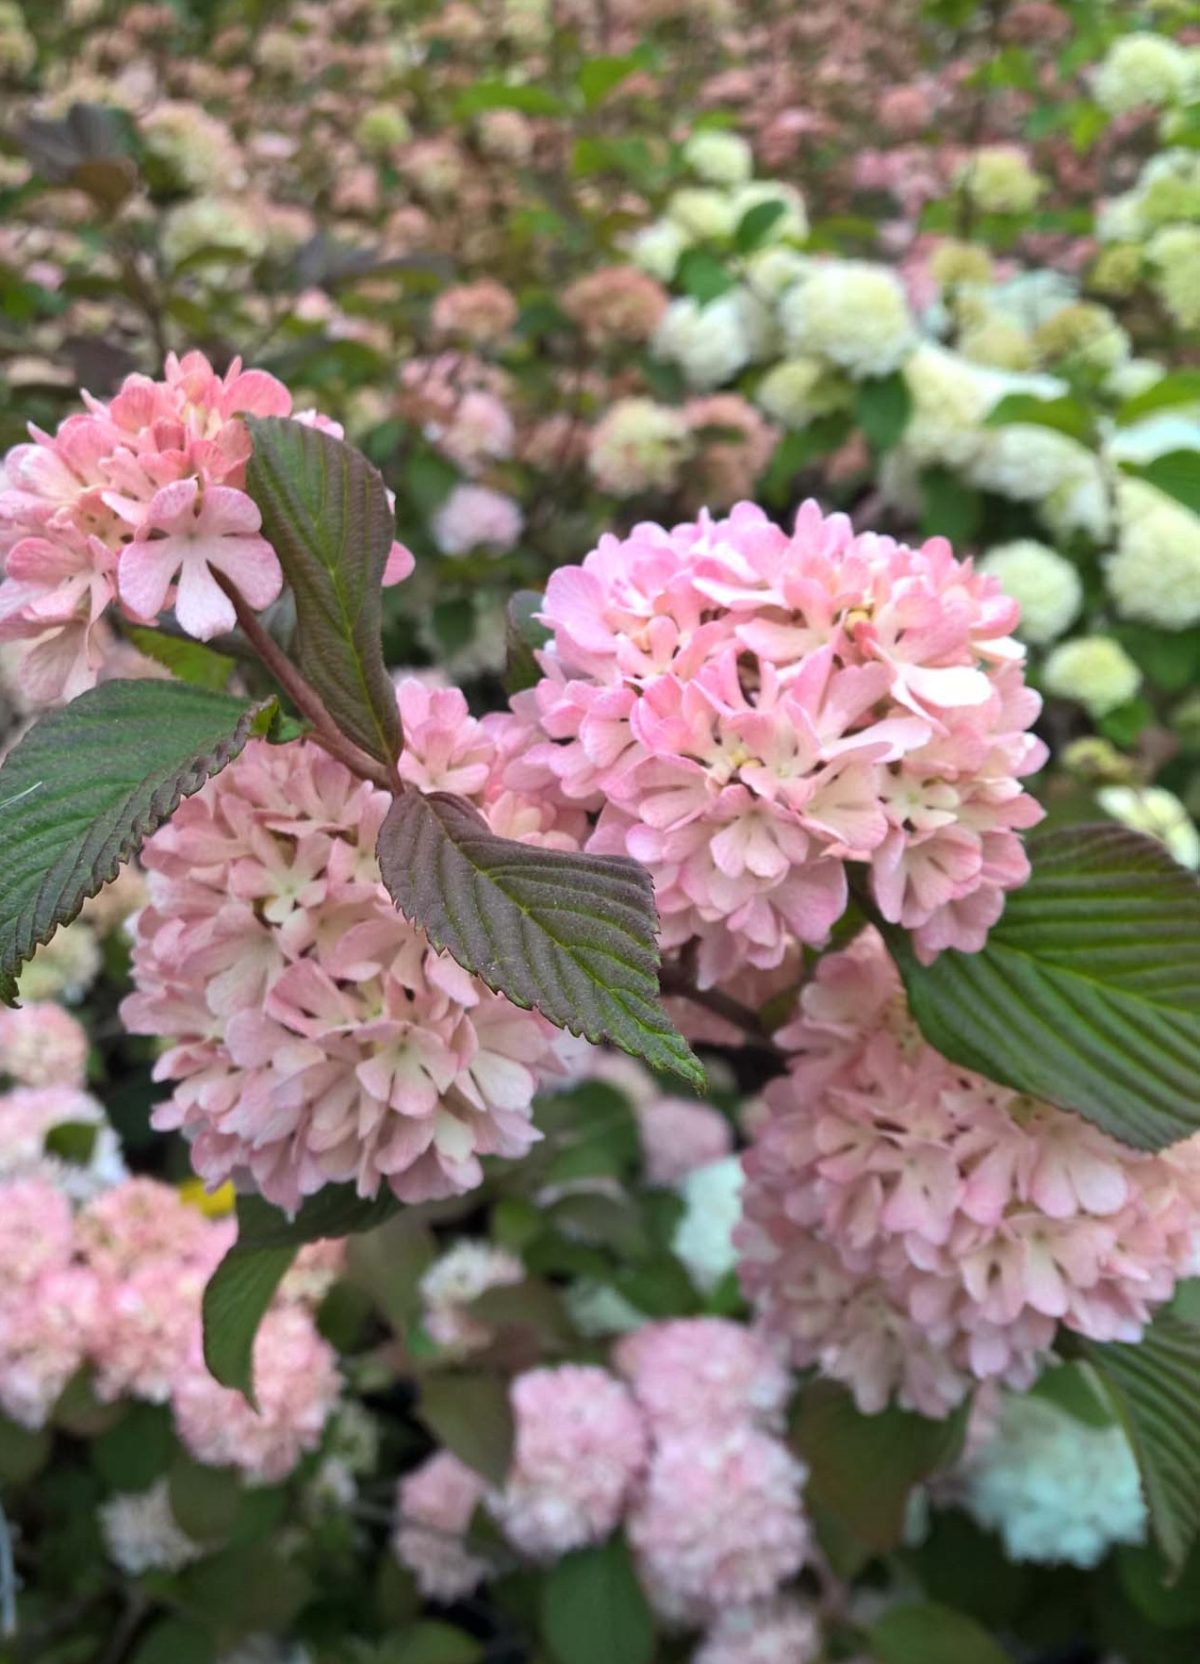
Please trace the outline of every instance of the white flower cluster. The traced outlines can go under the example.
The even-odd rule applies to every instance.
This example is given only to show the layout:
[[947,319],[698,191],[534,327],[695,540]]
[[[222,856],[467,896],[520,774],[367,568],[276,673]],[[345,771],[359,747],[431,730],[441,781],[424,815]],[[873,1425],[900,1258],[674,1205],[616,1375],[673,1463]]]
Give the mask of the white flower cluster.
[[1084,1569],[1095,1567],[1115,1544],[1142,1542],[1147,1527],[1135,1460],[1122,1430],[1116,1426],[1095,1426],[1077,1419],[1044,1398],[1005,1396],[994,1435],[965,1463],[966,1505],[980,1524],[999,1532],[1012,1560],[1071,1564]]

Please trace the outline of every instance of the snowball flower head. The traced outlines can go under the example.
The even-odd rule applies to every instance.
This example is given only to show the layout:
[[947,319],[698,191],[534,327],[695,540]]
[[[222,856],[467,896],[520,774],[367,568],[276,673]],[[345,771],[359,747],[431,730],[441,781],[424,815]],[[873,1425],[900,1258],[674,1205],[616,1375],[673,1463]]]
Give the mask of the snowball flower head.
[[0,1077],[6,1076],[18,1084],[34,1087],[54,1085],[79,1087],[83,1083],[89,1044],[87,1034],[80,1023],[59,1005],[49,1002],[30,1002],[14,1009],[0,1009]]
[[741,1199],[745,1173],[739,1156],[730,1156],[695,1170],[684,1179],[681,1189],[686,1209],[676,1228],[672,1244],[673,1251],[686,1267],[697,1286],[706,1291],[713,1290],[738,1262],[733,1235],[742,1216]]
[[720,1429],[698,1426],[666,1434],[657,1445],[643,1485],[626,1525],[651,1601],[666,1617],[696,1622],[725,1608],[767,1600],[800,1569],[809,1552],[809,1533],[801,1505],[801,1489],[807,1472],[781,1441],[743,1422]]
[[550,1562],[577,1548],[603,1541],[617,1525],[646,1459],[646,1434],[642,1417],[627,1388],[602,1368],[571,1364],[531,1371],[515,1379],[511,1392],[516,1429],[513,1463],[504,1489],[489,1496],[489,1507],[512,1544],[529,1557]]
[[465,1238],[453,1246],[428,1268],[420,1280],[424,1328],[440,1347],[462,1355],[489,1345],[493,1332],[487,1324],[470,1314],[470,1304],[491,1288],[516,1285],[524,1280],[524,1268],[519,1258],[503,1248]]
[[1094,76],[1093,91],[1097,101],[1109,114],[1122,115],[1138,109],[1165,108],[1179,101],[1195,79],[1195,70],[1188,50],[1169,38],[1147,32],[1133,32],[1114,39]]
[[1181,328],[1191,330],[1200,327],[1200,278],[1197,274],[1200,266],[1200,225],[1172,225],[1159,230],[1148,244],[1146,252],[1153,269],[1153,282],[1170,314]]
[[100,1506],[98,1514],[105,1549],[116,1566],[128,1575],[136,1577],[150,1570],[178,1571],[205,1552],[179,1526],[172,1512],[167,1481],[164,1477],[144,1492],[117,1494]]
[[662,286],[646,273],[631,266],[602,267],[575,281],[563,293],[561,304],[564,312],[580,327],[591,344],[598,347],[622,343],[642,343],[652,335],[667,307],[668,297]]
[[[279,748],[258,742],[185,804],[143,850],[151,900],[136,920],[133,993],[122,1007],[126,1027],[172,1041],[156,1065],[158,1078],[179,1081],[173,1099],[155,1112],[159,1128],[181,1128],[192,1141],[193,1166],[212,1185],[246,1174],[269,1199],[290,1210],[325,1183],[353,1181],[364,1196],[386,1185],[405,1201],[459,1193],[479,1183],[481,1154],[522,1155],[535,1139],[529,1108],[541,1077],[558,1071],[558,1033],[536,1013],[522,1011],[430,948],[425,936],[401,919],[381,882],[373,848],[389,795],[359,781],[317,747],[301,742]],[[502,759],[489,728],[470,717],[462,694],[407,681],[399,691],[407,738],[399,773],[421,789],[464,793],[507,835],[573,847],[572,837],[554,829],[554,809],[491,786]]]
[[758,1605],[732,1608],[720,1613],[692,1658],[691,1664],[812,1664],[821,1654],[821,1632],[814,1615],[798,1599],[783,1597]]
[[629,252],[635,264],[650,276],[662,282],[669,282],[675,274],[680,257],[691,241],[689,235],[671,219],[664,218],[638,231],[629,242]]
[[[18,991],[22,1002],[37,1002],[59,999],[70,1004],[80,1002],[100,972],[102,957],[96,933],[83,917],[59,928],[47,943],[40,945],[18,975]],[[23,667],[28,665],[30,655],[26,656]]]
[[704,304],[688,296],[671,302],[654,335],[652,349],[656,357],[678,364],[690,386],[707,391],[731,380],[766,350],[770,337],[770,323],[761,303],[747,289],[735,288]]
[[[0,1176],[46,1176],[67,1196],[79,1201],[125,1177],[119,1142],[100,1103],[76,1086],[55,1085],[38,1087],[20,1087],[0,1095]],[[73,1158],[48,1152],[49,1136],[59,1127],[86,1130],[88,1144]]]
[[703,129],[691,135],[683,147],[683,159],[698,176],[710,184],[729,186],[741,184],[749,180],[753,169],[753,154],[747,141],[738,135],[727,131],[711,129]]
[[739,1233],[743,1285],[771,1331],[787,1343],[798,1367],[814,1365],[850,1387],[862,1411],[875,1414],[892,1398],[926,1416],[945,1416],[981,1378],[1027,1388],[1047,1358],[1059,1324],[1097,1341],[1137,1341],[1154,1310],[1199,1263],[1200,1143],[1194,1140],[1155,1156],[1125,1147],[1080,1118],[971,1075],[924,1044],[907,1012],[897,973],[877,934],[867,930],[848,949],[824,959],[779,1042],[794,1055],[789,1076],[767,1088],[770,1116],[746,1158],[745,1221]]
[[903,454],[922,467],[933,463],[959,469],[974,459],[982,445],[982,424],[993,400],[983,376],[964,356],[931,343],[923,343],[907,358],[902,371],[912,399],[912,408],[900,439]]
[[1116,1544],[1144,1542],[1147,1522],[1136,1463],[1124,1432],[1119,1426],[1097,1427],[1077,1419],[1044,1398],[1005,1395],[994,1434],[964,1463],[965,1505],[982,1526],[1000,1532],[1008,1556],[1016,1560],[1094,1568]]
[[737,227],[738,217],[733,197],[724,190],[702,187],[685,187],[674,192],[668,202],[666,210],[668,219],[676,224],[689,240],[721,240],[731,236]]
[[668,491],[673,490],[692,444],[688,420],[678,411],[643,397],[618,400],[604,415],[591,435],[588,452],[588,469],[599,488],[621,498],[635,496],[650,490]]
[[1200,516],[1152,485],[1137,479],[1122,479],[1117,486],[1118,547],[1105,566],[1106,584],[1121,616],[1144,621],[1169,630],[1185,629],[1200,620]]
[[1100,718],[1133,698],[1141,684],[1142,678],[1139,668],[1115,639],[1101,636],[1076,637],[1056,647],[1047,658],[1043,672],[1046,690],[1055,696],[1074,700],[1083,705],[1094,718]]
[[662,1095],[639,1107],[637,1113],[646,1179],[650,1185],[676,1186],[691,1173],[726,1156],[732,1147],[733,1135],[729,1120],[715,1107],[684,1098]]
[[[16,446],[5,458],[0,503],[0,639],[30,642],[20,668],[23,688],[36,701],[70,698],[95,683],[104,658],[98,626],[106,609],[119,600],[127,615],[148,623],[172,603],[183,630],[204,640],[232,626],[235,611],[221,584],[232,581],[253,608],[265,607],[278,596],[283,579],[276,553],[260,534],[260,512],[243,487],[252,446],[244,417],[291,415],[291,395],[277,378],[234,362],[222,378],[199,352],[180,359],[168,354],[162,381],[131,375],[107,404],[85,395],[86,413],[69,416],[53,435],[31,429],[33,443]],[[312,415],[303,419],[336,434],[337,425]],[[405,574],[395,562],[389,564],[389,582]]]
[[523,528],[523,514],[517,502],[506,494],[482,485],[458,484],[434,514],[431,528],[435,543],[442,553],[449,556],[460,556],[478,548],[486,547],[498,553],[505,553],[516,544]]
[[773,419],[790,428],[802,428],[816,417],[828,413],[849,401],[850,393],[830,372],[828,366],[816,357],[785,358],[770,369],[759,384],[754,395],[756,402]]
[[182,1443],[196,1460],[206,1465],[236,1467],[251,1485],[275,1484],[289,1476],[304,1454],[315,1449],[339,1398],[340,1380],[335,1352],[318,1333],[311,1315],[298,1306],[283,1306],[266,1313],[254,1344],[254,1385],[258,1409],[252,1409],[240,1393],[219,1385],[207,1370],[197,1333],[191,1354],[176,1380],[173,1400],[176,1425]]
[[1017,602],[1022,612],[1017,632],[1025,641],[1044,646],[1060,637],[1077,618],[1083,603],[1082,582],[1074,565],[1047,546],[1032,539],[1020,539],[991,548],[982,562],[980,569],[997,578],[1005,592]]
[[992,145],[982,147],[964,164],[958,182],[978,207],[988,213],[1026,213],[1034,207],[1043,190],[1043,182],[1033,170],[1024,151],[1013,145]]
[[1167,789],[1155,786],[1135,787],[1110,784],[1097,791],[1097,801],[1104,811],[1127,827],[1155,838],[1162,842],[1175,860],[1192,871],[1200,867],[1200,833],[1182,801]]
[[0,1412],[26,1428],[42,1427],[66,1385],[85,1360],[101,1319],[102,1303],[97,1279],[89,1269],[75,1262],[73,1225],[69,1201],[57,1186],[45,1178],[32,1176],[0,1182],[0,1262],[6,1274],[0,1290]]
[[915,330],[901,281],[885,267],[861,261],[833,260],[814,262],[806,277],[783,295],[778,314],[789,346],[797,353],[829,360],[856,378],[883,376],[898,368],[916,344]]
[[484,1481],[449,1451],[437,1452],[400,1481],[396,1494],[392,1550],[399,1562],[413,1573],[420,1593],[428,1599],[450,1604],[472,1593],[488,1575],[488,1561],[470,1553],[464,1540],[485,1489]]
[[994,580],[958,563],[940,538],[915,549],[853,529],[847,519],[804,504],[790,535],[745,502],[727,517],[665,528],[642,524],[625,540],[607,535],[580,567],[562,567],[550,577],[542,616],[553,635],[541,655],[545,678],[513,704],[542,734],[511,767],[513,785],[546,790],[600,811],[589,848],[632,856],[652,871],[665,951],[696,941],[698,978],[706,987],[749,966],[777,968],[797,940],[819,946],[846,905],[846,860],[870,863],[872,891],[886,916],[915,932],[919,952],[930,957],[945,945],[977,950],[1000,910],[1004,890],[1022,882],[1028,870],[1016,830],[1040,819],[1040,810],[1015,782],[1041,764],[1045,748],[1026,731],[1040,704],[1021,679],[1021,649],[1010,637],[1018,612]]
[[649,1323],[621,1339],[614,1351],[614,1365],[628,1381],[656,1436],[693,1427],[719,1427],[748,1423],[779,1431],[792,1382],[776,1348],[754,1331],[727,1319],[702,1317]]

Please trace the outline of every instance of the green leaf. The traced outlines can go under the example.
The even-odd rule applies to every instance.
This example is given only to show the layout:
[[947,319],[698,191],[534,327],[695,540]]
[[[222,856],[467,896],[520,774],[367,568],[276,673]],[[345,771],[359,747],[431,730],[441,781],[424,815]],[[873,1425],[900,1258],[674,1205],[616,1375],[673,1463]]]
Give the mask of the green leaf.
[[1114,825],[1080,825],[1051,830],[1029,840],[1033,869],[1029,883],[1009,895],[1004,913],[979,954],[943,951],[930,967],[918,964],[906,933],[888,926],[884,932],[903,976],[912,1012],[927,1040],[948,1058],[1016,1089],[1078,1112],[1130,1146],[1156,1150],[1192,1134],[1200,1124],[1200,885],[1154,841]]
[[245,1247],[237,1243],[227,1251],[205,1289],[202,1304],[205,1363],[216,1381],[242,1392],[251,1404],[255,1403],[253,1384],[253,1349],[259,1326],[298,1250],[294,1247]]
[[617,1535],[603,1546],[570,1554],[551,1570],[544,1581],[541,1603],[541,1630],[557,1664],[650,1664],[656,1650],[653,1619],[623,1539]]
[[536,1007],[553,1023],[596,1042],[606,1039],[659,1070],[672,1071],[703,1091],[704,1071],[657,1001],[656,915],[650,878],[638,864],[624,858],[551,851],[496,837],[473,807],[454,795],[407,790],[393,802],[379,834],[378,855],[385,885],[404,916],[427,932],[432,942],[522,1008]]
[[475,1664],[484,1657],[484,1650],[480,1642],[460,1629],[440,1621],[429,1620],[418,1623],[386,1645],[381,1657],[383,1664]]
[[302,1244],[373,1229],[398,1211],[400,1204],[390,1190],[384,1189],[371,1201],[359,1197],[352,1185],[327,1186],[304,1203],[293,1219],[258,1196],[241,1196],[237,1202],[238,1238],[219,1264],[205,1290],[203,1299],[204,1353],[209,1370],[219,1382],[242,1392],[253,1405],[252,1359],[255,1335],[278,1287]]
[[53,1437],[48,1429],[29,1430],[0,1414],[0,1486],[19,1486],[31,1479],[41,1470],[50,1454]]
[[162,1406],[138,1403],[131,1406],[116,1424],[99,1434],[90,1447],[91,1459],[97,1471],[114,1490],[125,1492],[145,1492],[167,1471],[172,1445],[172,1426],[170,1411]]
[[511,596],[506,609],[506,633],[507,645],[505,679],[505,691],[510,695],[534,686],[543,674],[533,654],[550,639],[551,632],[536,617],[544,604],[544,595],[535,591],[522,590]]
[[676,279],[684,291],[702,305],[723,295],[735,286],[736,279],[719,258],[703,248],[688,248],[680,257]]
[[175,636],[159,630],[140,626],[127,628],[128,637],[139,652],[170,670],[181,681],[216,692],[224,692],[234,667],[232,659],[190,638]]
[[209,1467],[195,1461],[181,1452],[172,1464],[167,1478],[171,1511],[177,1523],[186,1534],[198,1543],[215,1542],[227,1537],[237,1519],[245,1493],[239,1474],[234,1469]]
[[872,1651],[881,1664],[1011,1664],[1010,1657],[975,1620],[949,1608],[931,1603],[896,1607],[875,1624],[870,1632]]
[[810,1468],[807,1492],[835,1515],[865,1547],[879,1553],[890,1551],[902,1542],[908,1498],[912,1488],[933,1471],[952,1462],[961,1445],[966,1416],[936,1422],[893,1406],[869,1417],[858,1410],[850,1393],[836,1383],[818,1380],[803,1389],[791,1425],[791,1440]]
[[587,109],[591,110],[599,106],[611,92],[631,75],[646,66],[647,56],[644,50],[621,56],[607,55],[589,59],[582,64],[577,75],[577,83]]
[[1088,442],[1092,433],[1092,419],[1088,410],[1079,400],[1066,396],[1050,399],[1042,399],[1027,393],[1013,393],[1003,397],[989,413],[984,425],[993,428],[1017,423],[1049,427],[1084,443]]
[[296,1561],[288,1557],[278,1543],[259,1542],[232,1544],[196,1563],[180,1575],[181,1607],[237,1635],[286,1631],[312,1591],[309,1578]]
[[143,1635],[129,1656],[129,1664],[213,1664],[216,1655],[214,1638],[210,1631],[195,1624],[176,1618],[160,1618]]
[[1200,1330],[1163,1311],[1159,1313],[1138,1344],[1079,1342],[1083,1353],[1101,1376],[1126,1431],[1137,1460],[1150,1517],[1152,1533],[1172,1571],[1179,1573],[1200,1533]]
[[528,115],[561,115],[567,113],[567,106],[561,98],[546,88],[533,84],[514,84],[494,80],[480,82],[464,91],[455,103],[453,113],[457,119],[463,119],[492,110],[515,110]]
[[739,221],[734,238],[734,246],[739,253],[750,253],[760,247],[778,221],[787,211],[787,204],[782,200],[777,199],[756,203],[744,213]]
[[188,796],[235,758],[275,705],[255,705],[184,685],[147,680],[117,681],[87,691],[67,706],[43,716],[10,753],[0,773],[0,1000],[11,1004],[16,995],[15,975],[24,961],[82,908]]
[[403,742],[395,690],[384,664],[381,641],[381,581],[394,538],[394,521],[382,477],[359,451],[315,428],[291,419],[249,417],[254,450],[247,467],[246,488],[263,515],[262,533],[275,549],[295,598],[297,617],[294,657],[302,673],[315,689],[342,732],[369,755],[391,769]]
[[980,493],[946,469],[933,468],[922,471],[920,478],[921,509],[920,529],[922,537],[943,536],[957,547],[972,542],[982,522],[983,504]]
[[1179,370],[1164,376],[1144,391],[1124,401],[1117,409],[1116,418],[1118,425],[1128,425],[1158,411],[1184,404],[1200,404],[1200,370]]
[[507,1382],[493,1374],[449,1372],[430,1376],[422,1382],[417,1411],[420,1420],[440,1443],[496,1486],[505,1484],[512,1458],[514,1426]]
[[1150,484],[1190,509],[1193,513],[1200,514],[1200,452],[1182,449],[1162,455],[1143,465],[1123,464],[1123,471]]
[[856,418],[875,451],[888,451],[900,441],[914,406],[907,382],[901,373],[897,372],[884,378],[863,381],[858,388],[856,402]]

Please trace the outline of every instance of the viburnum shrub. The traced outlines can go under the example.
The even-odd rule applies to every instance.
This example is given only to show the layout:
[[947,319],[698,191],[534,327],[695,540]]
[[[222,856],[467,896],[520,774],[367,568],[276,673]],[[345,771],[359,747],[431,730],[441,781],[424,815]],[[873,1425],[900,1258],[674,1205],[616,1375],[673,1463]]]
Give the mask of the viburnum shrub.
[[[806,502],[782,523],[753,504],[610,535],[512,604],[507,709],[476,716],[459,689],[384,670],[380,592],[413,572],[382,477],[326,418],[301,414],[274,376],[188,354],[11,452],[0,507],[0,630],[23,643],[27,691],[66,701],[36,720],[0,768],[0,993],[12,1004],[21,967],[136,855],[145,876],[123,1024],[157,1043],[155,1127],[180,1130],[207,1187],[238,1186],[238,1236],[148,1180],[130,1180],[73,1208],[44,1165],[43,1127],[91,1115],[71,1031],[5,1018],[32,1155],[3,1173],[0,1406],[35,1430],[82,1366],[99,1396],[166,1404],[190,1456],[261,1486],[283,1481],[322,1438],[340,1399],[334,1357],[311,1314],[332,1273],[318,1246],[478,1192],[489,1159],[537,1164],[536,1094],[596,1072],[589,1048],[605,1042],[634,1058],[649,1181],[666,1189],[726,1164],[729,1127],[673,1091],[703,1088],[707,1060],[758,1088],[735,1251],[753,1329],[711,1313],[646,1324],[613,1348],[611,1368],[570,1360],[510,1369],[511,1385],[461,1366],[497,1345],[523,1264],[509,1249],[463,1243],[420,1276],[427,1340],[457,1366],[421,1399],[439,1448],[397,1490],[394,1551],[429,1598],[454,1601],[492,1574],[470,1524],[481,1509],[500,1553],[569,1569],[576,1554],[669,1625],[708,1629],[707,1657],[734,1657],[749,1627],[808,1657],[814,1632],[786,1588],[815,1554],[800,1487],[824,1484],[840,1430],[875,1416],[938,1462],[974,1389],[1027,1388],[1057,1353],[1086,1359],[1130,1427],[1159,1543],[1179,1563],[1200,1524],[1200,1443],[1187,1402],[1200,1334],[1164,1307],[1200,1265],[1200,1154],[1194,1139],[1200,891],[1158,844],[1113,826],[1045,830],[1026,783],[1046,759],[1014,600],[940,536],[910,546]],[[612,1197],[576,1194],[561,1175],[539,1194],[593,1231]],[[153,1518],[116,1511],[109,1522],[135,1564]],[[826,1378],[788,1431],[791,1365]],[[576,1320],[612,1334],[624,1320],[581,1295]],[[133,648],[176,674],[125,677]],[[187,1300],[208,1278],[202,1334]],[[505,1428],[499,1464],[479,1442]]]

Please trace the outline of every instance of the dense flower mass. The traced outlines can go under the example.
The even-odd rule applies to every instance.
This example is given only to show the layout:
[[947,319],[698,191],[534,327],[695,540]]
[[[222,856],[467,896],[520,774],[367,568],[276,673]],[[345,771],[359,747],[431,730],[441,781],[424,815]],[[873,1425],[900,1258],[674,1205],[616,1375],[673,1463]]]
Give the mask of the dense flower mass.
[[[184,1129],[197,1171],[211,1183],[248,1172],[264,1195],[288,1209],[328,1182],[353,1181],[364,1196],[388,1184],[404,1201],[451,1195],[479,1183],[481,1154],[521,1155],[536,1138],[529,1109],[539,1079],[557,1070],[558,1033],[543,1019],[490,992],[401,919],[380,880],[373,845],[390,799],[307,742],[279,748],[255,742],[145,846],[151,903],[136,920],[133,993],[122,1010],[130,1029],[171,1038],[156,1072],[178,1082],[172,1101],[156,1112],[156,1125]],[[504,790],[497,779],[500,752],[490,726],[469,717],[461,694],[409,682],[399,692],[407,737],[400,774],[423,788],[462,792],[484,809],[496,830],[533,841],[572,842],[550,809]]]
[[808,502],[790,535],[749,504],[669,530],[642,524],[625,541],[608,535],[582,564],[552,574],[542,615],[553,636],[542,655],[544,680],[514,703],[533,733],[509,776],[525,787],[554,780],[563,801],[600,810],[589,848],[638,858],[653,873],[666,950],[697,943],[700,984],[708,986],[747,965],[777,967],[794,940],[821,945],[847,905],[847,861],[868,863],[873,896],[886,917],[909,928],[924,959],[947,946],[978,950],[1007,890],[1029,871],[1017,832],[1041,815],[1018,781],[1041,764],[1045,747],[1027,732],[1040,703],[1022,681],[1021,650],[1010,634],[1019,615],[996,581],[957,561],[941,538],[914,549],[877,535],[856,535],[845,517],[825,518]]
[[1137,1341],[1155,1308],[1200,1266],[1200,1141],[1192,1140],[1155,1156],[1132,1150],[1070,1113],[1034,1101],[952,1065],[922,1041],[906,1010],[895,971],[877,935],[866,931],[848,949],[826,958],[802,994],[799,1015],[778,1037],[792,1056],[791,1073],[766,1091],[771,1114],[746,1159],[745,1221],[739,1232],[743,1284],[773,1333],[786,1340],[797,1365],[814,1364],[851,1387],[862,1410],[877,1412],[892,1398],[928,1416],[946,1415],[978,1380],[995,1378],[1019,1389],[1029,1386],[1046,1359],[1059,1324],[1098,1341]]
[[697,1426],[716,1427],[745,1422],[777,1431],[782,1424],[783,1411],[791,1392],[791,1378],[777,1350],[754,1331],[720,1317],[670,1320],[649,1324],[624,1337],[616,1347],[614,1358],[656,1434]]
[[489,1573],[488,1561],[466,1549],[464,1539],[486,1489],[485,1482],[449,1451],[439,1451],[404,1477],[397,1486],[392,1547],[398,1561],[412,1571],[420,1591],[430,1598],[445,1602],[460,1599],[474,1591]]
[[[70,698],[95,683],[104,661],[103,614],[114,603],[131,622],[151,623],[170,605],[182,630],[204,640],[234,627],[235,609],[220,580],[232,582],[252,608],[262,609],[278,597],[284,580],[276,552],[260,533],[261,515],[243,487],[252,444],[244,417],[292,415],[292,396],[276,377],[234,363],[222,378],[198,351],[181,359],[169,355],[161,382],[133,374],[108,403],[88,397],[86,414],[68,416],[54,435],[33,429],[32,443],[16,446],[4,460],[0,506],[0,640],[27,641],[21,676],[32,699]],[[395,582],[411,571],[411,556],[396,544],[386,577]],[[308,413],[300,418],[339,435],[340,425]]]
[[646,1437],[642,1418],[627,1388],[601,1368],[579,1365],[529,1371],[513,1382],[512,1399],[516,1428],[513,1462],[503,1490],[491,1497],[488,1504],[508,1538],[523,1553],[535,1559],[552,1560],[575,1549],[603,1541],[619,1521],[646,1459]]

